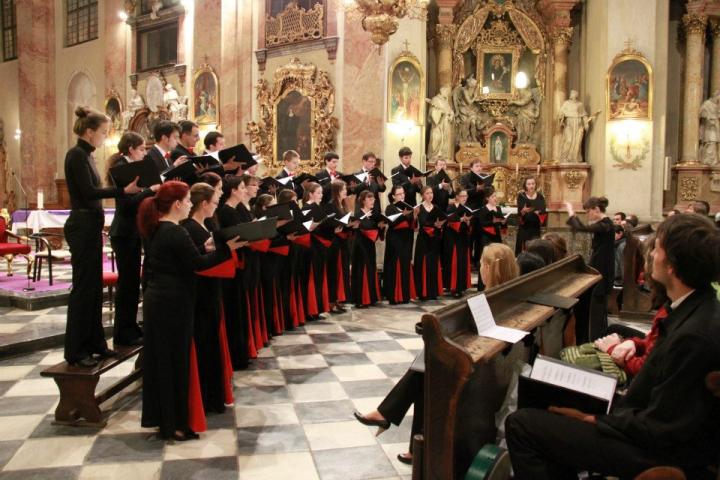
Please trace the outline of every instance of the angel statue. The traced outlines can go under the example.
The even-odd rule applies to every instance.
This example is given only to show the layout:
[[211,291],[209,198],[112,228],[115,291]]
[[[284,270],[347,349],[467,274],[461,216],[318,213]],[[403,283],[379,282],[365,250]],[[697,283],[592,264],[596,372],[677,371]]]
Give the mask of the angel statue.
[[483,121],[479,110],[475,103],[478,99],[477,94],[477,81],[472,75],[465,80],[465,85],[460,85],[455,88],[452,95],[453,104],[456,114],[455,122],[458,126],[458,136],[457,140],[460,142],[476,142],[480,137]]
[[510,100],[509,104],[515,107],[514,110],[516,114],[515,125],[519,144],[533,144],[535,127],[540,114],[540,106],[542,99],[540,89],[536,88],[531,89],[523,88],[519,90],[518,98]]
[[455,115],[452,107],[450,103],[450,87],[445,86],[440,88],[440,92],[431,99],[425,99],[429,106],[429,116],[431,125],[428,158],[440,157],[449,159],[452,155],[451,141],[452,123]]

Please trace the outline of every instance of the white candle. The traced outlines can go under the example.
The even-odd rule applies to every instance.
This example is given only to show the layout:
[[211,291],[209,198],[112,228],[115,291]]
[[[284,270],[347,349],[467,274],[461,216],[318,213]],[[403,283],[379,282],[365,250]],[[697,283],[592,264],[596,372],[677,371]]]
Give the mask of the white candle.
[[42,189],[38,189],[37,192],[37,209],[41,211],[44,207],[44,192]]
[[519,173],[519,165],[520,164],[516,163],[515,170],[515,175],[517,176]]
[[541,167],[539,163],[537,166],[537,175],[539,178],[540,174]]

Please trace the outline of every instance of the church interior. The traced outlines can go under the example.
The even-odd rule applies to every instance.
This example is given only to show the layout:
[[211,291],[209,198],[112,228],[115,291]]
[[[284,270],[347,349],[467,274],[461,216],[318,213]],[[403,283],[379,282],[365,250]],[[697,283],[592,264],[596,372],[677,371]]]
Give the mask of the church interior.
[[[720,441],[720,305],[715,295],[720,265],[720,16],[718,0],[4,0],[0,2],[0,333],[0,478],[74,479],[111,478],[216,479],[522,479],[558,478],[719,479]],[[218,159],[213,143],[219,135],[225,147],[245,145],[255,169],[240,166],[237,177],[219,162],[217,194],[208,216],[222,223],[221,206],[252,205],[252,224],[267,219],[256,207],[262,195],[274,206],[288,191],[312,211],[316,181],[338,212],[309,223],[333,237],[327,241],[305,224],[308,244],[300,246],[295,233],[263,247],[209,233],[211,247],[196,241],[193,255],[233,257],[232,273],[213,284],[194,266],[177,300],[216,303],[223,368],[206,367],[196,304],[193,347],[167,363],[146,329],[158,308],[160,251],[145,234],[142,214],[130,218],[138,260],[134,298],[126,293],[127,252],[114,243],[122,196],[136,195],[140,212],[179,178],[157,169],[158,185],[119,184],[110,167],[141,145],[123,150],[127,139],[140,138],[143,152],[159,151],[168,171],[196,155]],[[171,431],[169,441],[150,419],[148,397],[162,388],[181,390],[188,426]],[[104,350],[70,358],[71,320],[81,310],[95,314]],[[194,418],[193,387],[223,369],[224,413],[209,411],[203,389],[200,419]],[[581,439],[558,460],[554,449],[523,431],[564,432]],[[124,346],[118,341],[116,321],[127,303],[145,332]],[[542,364],[561,369],[560,363],[574,367],[568,377],[587,384],[571,395],[566,384],[538,381]],[[108,121],[101,143],[89,144],[96,127],[78,129],[81,108]],[[90,185],[82,187],[70,162],[85,141]],[[497,242],[507,248],[514,274],[485,263]],[[681,333],[701,341],[706,353],[679,358]],[[236,365],[233,321],[244,328],[245,364]],[[241,277],[239,314],[228,308],[226,285]],[[99,214],[94,251],[70,227],[90,232],[91,212]],[[182,207],[171,204],[152,224],[156,236]],[[189,208],[180,222],[196,215],[195,186],[184,178]],[[233,200],[238,184],[258,187],[257,200]],[[662,408],[686,408],[697,403],[697,422]],[[594,457],[581,448],[590,437],[608,454]],[[181,161],[162,148],[175,131]],[[542,263],[534,270],[521,261],[535,247]],[[92,294],[80,291],[88,271],[98,278]],[[638,416],[628,419],[621,407],[632,401]],[[183,365],[186,383],[167,380]],[[537,240],[555,249],[545,259]],[[564,444],[560,434],[549,434],[555,446]],[[608,379],[613,380],[609,398],[602,397]],[[158,314],[172,331],[172,315]],[[481,330],[483,314],[494,334]],[[405,187],[401,207],[395,185]],[[653,285],[663,286],[663,304]]]

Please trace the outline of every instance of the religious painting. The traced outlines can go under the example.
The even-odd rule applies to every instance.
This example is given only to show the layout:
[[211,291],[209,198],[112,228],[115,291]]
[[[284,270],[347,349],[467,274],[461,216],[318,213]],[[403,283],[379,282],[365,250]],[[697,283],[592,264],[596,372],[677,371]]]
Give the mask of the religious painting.
[[311,160],[313,151],[312,122],[313,101],[310,97],[303,95],[299,90],[291,90],[276,104],[276,123],[277,127],[275,155],[276,153],[276,161],[280,162],[285,151],[294,150],[298,152],[302,161]]
[[626,49],[615,58],[607,74],[607,86],[606,99],[608,116],[609,120],[622,119],[652,119],[652,70],[646,59],[637,51],[630,49]]
[[192,113],[192,117],[196,123],[203,125],[217,125],[219,120],[218,108],[219,102],[219,90],[218,79],[213,69],[207,63],[195,73],[193,80],[193,87],[192,91],[193,95]]
[[110,133],[120,132],[122,130],[123,116],[122,102],[118,95],[112,90],[106,99],[104,107],[105,113],[111,120],[111,128]]
[[519,56],[516,48],[486,48],[479,51],[477,67],[478,69],[477,78],[481,80],[479,88],[490,98],[501,98],[508,99],[515,93],[515,87],[514,80],[517,70]]
[[418,59],[406,49],[392,64],[389,71],[388,100],[388,117],[390,123],[401,123],[410,122],[415,125],[424,125],[424,102],[425,96],[424,75]]
[[496,131],[491,134],[489,145],[488,145],[490,153],[490,163],[499,164],[507,164],[509,155],[509,146],[508,137],[506,133],[502,131]]

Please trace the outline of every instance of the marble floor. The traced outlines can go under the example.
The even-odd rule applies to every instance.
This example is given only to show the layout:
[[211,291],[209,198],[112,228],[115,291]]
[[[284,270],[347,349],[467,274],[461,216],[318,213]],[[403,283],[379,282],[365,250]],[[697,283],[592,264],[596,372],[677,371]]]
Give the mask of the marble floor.
[[[414,324],[426,313],[453,301],[449,298],[434,302],[357,310],[312,323],[273,339],[270,346],[262,351],[249,370],[234,374],[235,404],[223,414],[208,416],[208,429],[198,441],[170,445],[155,439],[151,430],[140,428],[141,401],[138,390],[131,390],[105,407],[108,411],[108,425],[102,429],[62,427],[51,424],[58,397],[53,381],[39,376],[39,371],[62,360],[62,350],[47,350],[0,361],[0,479],[120,479],[287,479],[357,480],[410,477],[410,467],[398,463],[396,455],[407,450],[412,410],[399,428],[393,428],[376,438],[374,430],[357,423],[352,416],[353,410],[367,411],[375,408],[422,348],[422,340],[414,332]],[[131,371],[130,361],[103,375],[99,389]],[[62,315],[48,311],[40,315]]]

